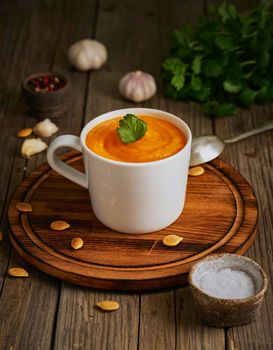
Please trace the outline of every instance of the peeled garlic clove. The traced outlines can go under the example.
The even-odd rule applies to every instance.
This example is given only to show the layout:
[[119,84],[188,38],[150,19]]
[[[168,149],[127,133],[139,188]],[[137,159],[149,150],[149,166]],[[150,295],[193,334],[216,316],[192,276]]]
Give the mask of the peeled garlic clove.
[[58,131],[58,127],[49,119],[46,119],[41,122],[37,123],[33,129],[34,133],[39,136],[42,137],[46,138],[51,136]]
[[21,148],[21,152],[22,156],[28,159],[33,155],[41,152],[45,150],[47,147],[46,143],[45,143],[39,138],[34,138],[30,139],[26,139],[23,143]]
[[68,54],[68,58],[71,64],[79,70],[82,71],[86,71],[92,69],[98,69],[106,62],[107,58],[107,51],[105,46],[101,42],[94,40],[86,39],[77,42],[72,45],[69,49]]
[[135,102],[139,102],[147,100],[155,94],[156,90],[156,84],[154,78],[150,74],[139,71],[130,72],[125,75],[120,81],[119,86],[119,90],[121,94],[128,99]]

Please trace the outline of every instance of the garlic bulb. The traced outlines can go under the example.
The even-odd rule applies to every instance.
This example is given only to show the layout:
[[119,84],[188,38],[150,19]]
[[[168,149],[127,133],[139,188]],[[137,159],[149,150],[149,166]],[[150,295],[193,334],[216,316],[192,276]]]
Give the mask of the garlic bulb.
[[35,126],[33,129],[34,133],[39,136],[42,137],[46,138],[51,136],[58,131],[58,127],[53,123],[52,123],[50,119],[46,119],[35,125]]
[[156,84],[154,78],[150,74],[139,71],[130,72],[125,75],[120,81],[119,86],[119,90],[122,95],[128,99],[135,102],[139,102],[147,100],[155,94],[156,90]]
[[85,39],[75,43],[69,48],[68,53],[68,58],[71,64],[79,70],[82,71],[86,71],[92,69],[98,69],[106,62],[107,58],[107,51],[105,46],[101,43],[95,40]]
[[34,138],[30,139],[26,139],[23,143],[21,148],[21,152],[22,156],[28,159],[33,155],[41,152],[47,148],[47,145],[39,138]]

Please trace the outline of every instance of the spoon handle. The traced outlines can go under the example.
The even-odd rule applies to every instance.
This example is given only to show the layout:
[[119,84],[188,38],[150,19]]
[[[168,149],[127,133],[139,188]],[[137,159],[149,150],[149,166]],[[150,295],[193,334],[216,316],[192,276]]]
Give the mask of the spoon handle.
[[269,121],[252,130],[246,132],[239,135],[235,137],[230,139],[224,140],[225,143],[231,143],[236,142],[240,140],[244,139],[262,132],[273,129],[273,119]]

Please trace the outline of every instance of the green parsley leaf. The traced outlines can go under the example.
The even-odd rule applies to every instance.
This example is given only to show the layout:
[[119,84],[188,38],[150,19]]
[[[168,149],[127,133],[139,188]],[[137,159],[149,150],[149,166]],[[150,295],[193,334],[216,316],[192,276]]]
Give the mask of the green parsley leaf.
[[223,86],[226,91],[230,93],[236,93],[240,91],[242,87],[241,83],[239,81],[238,83],[227,80],[225,80],[223,84]]
[[235,105],[232,103],[222,103],[215,101],[208,101],[210,102],[206,102],[202,107],[202,111],[206,114],[211,115],[214,117],[220,117],[229,115],[233,115],[237,113],[237,109]]
[[223,73],[223,68],[222,66],[217,59],[211,59],[207,60],[204,60],[203,64],[202,65],[204,75],[205,75],[208,77],[217,77]]
[[257,97],[256,99],[257,103],[261,104],[268,103],[273,100],[273,82],[270,83],[272,84],[263,87],[259,93],[258,92]]
[[224,50],[228,50],[234,47],[234,42],[232,36],[224,35],[220,35],[215,37],[215,43],[220,49]]
[[247,86],[244,86],[244,87],[241,91],[238,97],[238,101],[245,107],[247,107],[251,106],[254,102],[256,97],[259,92],[260,91],[255,91],[251,89]]
[[196,91],[200,91],[202,87],[202,81],[198,76],[194,75],[192,75],[191,78],[191,86],[192,90]]
[[236,114],[236,106],[250,107],[252,104],[273,102],[273,3],[265,2],[258,7],[243,15],[239,14],[234,5],[227,1],[223,1],[220,5],[210,6],[206,15],[199,18],[196,25],[188,25],[175,32],[170,54],[163,63],[163,70],[162,74],[165,81],[166,94],[172,98],[187,101],[192,100],[201,102],[207,115],[214,117]]
[[125,144],[129,144],[134,142],[138,140],[144,136],[147,130],[147,123],[133,114],[126,114],[119,122],[119,126],[116,130],[121,139]]
[[192,70],[195,74],[199,74],[201,71],[201,66],[202,56],[198,55],[196,55],[193,60],[192,63]]
[[223,2],[218,8],[218,13],[221,17],[223,22],[225,22],[229,19],[234,19],[236,16],[237,15],[235,6],[232,4],[228,4],[227,2]]
[[164,64],[164,66],[165,70],[171,72],[173,75],[171,82],[174,87],[178,90],[182,89],[184,85],[185,81],[185,75],[187,66],[181,59],[175,58],[168,58]]
[[271,59],[270,53],[266,51],[261,51],[260,56],[259,54],[258,62],[257,62],[262,68],[266,68],[270,63]]

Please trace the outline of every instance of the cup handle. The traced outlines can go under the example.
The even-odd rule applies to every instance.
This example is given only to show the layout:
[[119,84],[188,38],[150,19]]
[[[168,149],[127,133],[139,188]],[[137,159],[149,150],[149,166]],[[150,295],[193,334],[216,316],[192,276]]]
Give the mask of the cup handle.
[[65,163],[59,159],[55,153],[56,150],[61,147],[70,147],[82,152],[82,147],[81,142],[79,137],[72,135],[63,135],[56,138],[49,146],[47,153],[47,160],[50,166],[57,172],[72,181],[83,187],[88,188],[88,184],[87,175],[73,168]]

